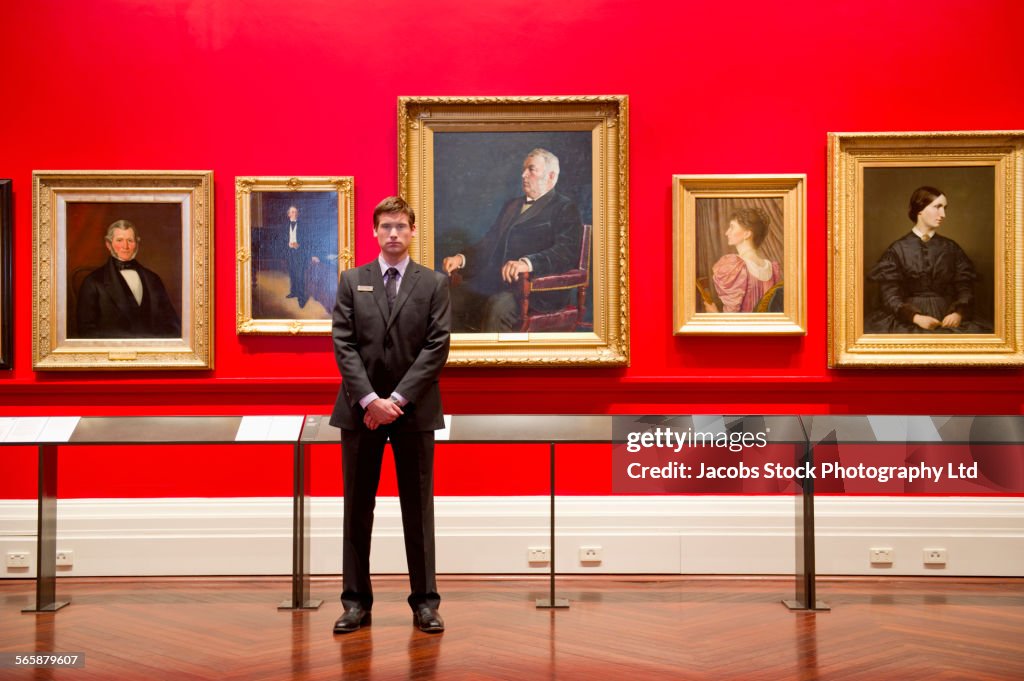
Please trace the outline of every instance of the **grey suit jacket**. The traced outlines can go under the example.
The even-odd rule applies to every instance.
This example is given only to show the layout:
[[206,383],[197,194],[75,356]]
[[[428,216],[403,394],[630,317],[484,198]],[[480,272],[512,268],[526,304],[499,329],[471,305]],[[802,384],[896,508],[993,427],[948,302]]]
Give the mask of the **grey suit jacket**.
[[448,277],[411,261],[400,285],[394,308],[389,315],[383,279],[378,261],[374,261],[342,273],[332,323],[332,334],[336,360],[343,379],[330,421],[333,426],[351,430],[362,428],[363,410],[357,402],[372,391],[384,398],[396,391],[409,401],[402,416],[392,426],[407,431],[433,430],[443,427],[443,414],[438,379],[449,353],[451,324]]

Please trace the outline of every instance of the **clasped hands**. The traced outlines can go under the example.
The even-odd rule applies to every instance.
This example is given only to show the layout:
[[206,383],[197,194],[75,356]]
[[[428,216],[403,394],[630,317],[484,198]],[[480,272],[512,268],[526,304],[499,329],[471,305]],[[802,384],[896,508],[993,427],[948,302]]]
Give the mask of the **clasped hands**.
[[937,319],[928,315],[920,314],[915,314],[913,318],[913,322],[922,329],[929,330],[933,330],[938,327],[947,328],[958,328],[962,321],[962,316],[956,312],[952,312],[944,317],[941,322]]
[[389,399],[377,398],[368,404],[364,416],[364,425],[370,430],[374,430],[383,425],[388,425],[404,414],[400,406]]

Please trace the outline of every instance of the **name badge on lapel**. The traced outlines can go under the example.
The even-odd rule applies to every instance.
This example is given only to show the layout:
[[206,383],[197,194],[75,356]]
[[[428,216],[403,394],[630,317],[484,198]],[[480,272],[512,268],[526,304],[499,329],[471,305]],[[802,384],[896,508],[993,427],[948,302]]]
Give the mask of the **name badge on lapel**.
[[372,285],[358,285],[357,287],[357,291],[360,292],[373,292],[374,288]]

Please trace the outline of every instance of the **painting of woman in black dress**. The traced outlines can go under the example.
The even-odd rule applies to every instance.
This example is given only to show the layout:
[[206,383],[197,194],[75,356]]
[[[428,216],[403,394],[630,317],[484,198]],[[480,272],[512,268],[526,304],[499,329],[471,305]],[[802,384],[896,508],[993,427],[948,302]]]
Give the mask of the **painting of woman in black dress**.
[[950,206],[944,191],[932,186],[919,186],[910,196],[908,216],[913,226],[909,232],[890,244],[867,273],[867,279],[878,286],[878,298],[873,308],[870,304],[864,325],[865,333],[885,334],[889,333],[912,334],[992,333],[992,322],[978,314],[975,298],[975,289],[979,280],[978,271],[971,259],[956,241],[940,233],[948,207],[951,215],[955,214],[955,206]]

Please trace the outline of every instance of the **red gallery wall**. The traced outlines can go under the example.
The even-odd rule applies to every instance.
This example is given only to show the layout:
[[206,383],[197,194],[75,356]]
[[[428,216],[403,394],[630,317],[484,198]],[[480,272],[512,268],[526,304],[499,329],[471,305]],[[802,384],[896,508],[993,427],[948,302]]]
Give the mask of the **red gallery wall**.
[[[698,3],[576,0],[549,3],[380,0],[372,3],[329,0],[100,0],[85,3],[39,0],[6,4],[0,16],[0,176],[15,180],[14,369],[0,374],[0,415],[99,414],[325,413],[339,384],[328,338],[239,337],[235,333],[235,175],[354,175],[359,262],[375,257],[370,215],[377,200],[397,189],[396,98],[402,95],[530,95],[627,94],[630,98],[630,267],[632,364],[622,369],[448,369],[441,382],[447,411],[455,413],[714,413],[1022,413],[1024,372],[1017,370],[829,370],[826,366],[826,132],[833,131],[1024,129],[1024,55],[1019,44],[1024,5],[1016,0],[935,0],[926,6],[885,0]],[[34,169],[212,169],[215,177],[215,369],[207,372],[37,373],[31,367],[32,173]],[[671,335],[671,179],[673,173],[807,173],[808,334],[793,338],[682,338]],[[288,452],[257,448],[77,449],[64,455],[60,494],[71,497],[288,495]],[[541,494],[546,492],[546,450],[448,447],[439,452],[438,494]],[[566,493],[609,493],[608,452],[591,448],[565,448],[573,472]],[[34,450],[14,447],[0,452],[0,498],[34,497]],[[318,453],[318,493],[340,493],[335,450]]]

